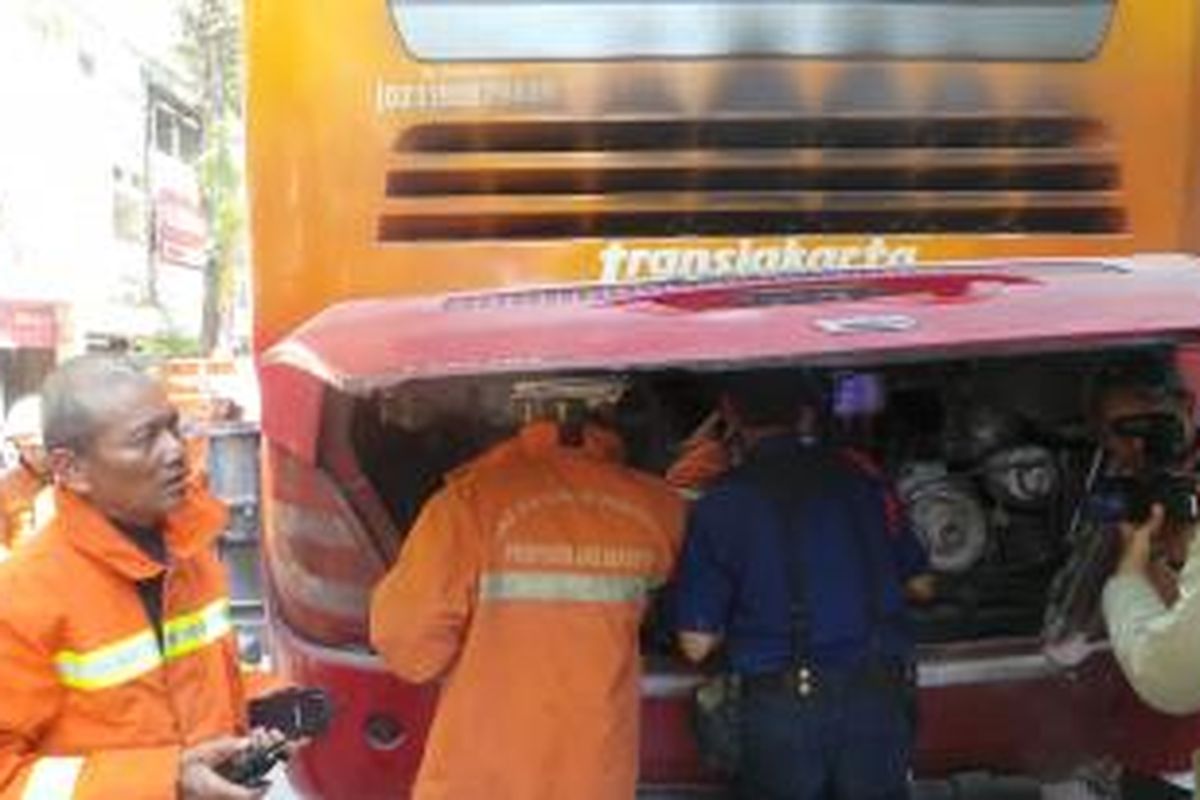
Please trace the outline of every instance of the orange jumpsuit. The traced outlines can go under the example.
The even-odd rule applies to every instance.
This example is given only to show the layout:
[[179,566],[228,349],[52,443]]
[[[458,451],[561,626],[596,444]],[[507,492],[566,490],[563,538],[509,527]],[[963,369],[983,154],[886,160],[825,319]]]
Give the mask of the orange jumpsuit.
[[665,477],[668,482],[679,489],[696,495],[727,472],[732,465],[728,446],[720,440],[711,438],[699,438],[685,444],[683,451],[668,469]]
[[28,541],[38,529],[46,523],[53,514],[53,491],[46,482],[22,462],[0,476],[0,560],[10,551]]
[[[78,800],[174,800],[181,747],[244,730],[245,689],[238,667],[224,571],[211,545],[226,525],[224,507],[194,488],[180,508],[168,518],[164,531],[170,563],[166,568],[150,558],[83,500],[61,489],[57,494],[58,514],[40,535],[0,567],[0,800],[39,798]],[[136,582],[162,574],[162,624],[153,627],[136,588]]]
[[414,790],[414,800],[631,800],[636,788],[639,705],[638,631],[649,589],[668,578],[678,550],[682,524],[682,500],[664,482],[613,463],[611,441],[591,430],[580,448],[561,447],[553,424],[534,422],[513,439],[449,476],[445,487],[427,503],[410,534],[397,563],[373,594],[371,627],[373,644],[399,676],[418,683],[444,676],[442,692]]

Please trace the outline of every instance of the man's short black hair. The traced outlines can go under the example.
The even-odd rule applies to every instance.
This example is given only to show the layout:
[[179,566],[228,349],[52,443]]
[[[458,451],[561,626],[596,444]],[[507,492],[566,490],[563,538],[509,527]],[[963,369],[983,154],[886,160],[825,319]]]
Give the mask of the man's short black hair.
[[155,380],[127,358],[111,355],[90,354],[67,360],[46,378],[42,388],[42,420],[45,449],[63,448],[79,453],[86,451],[95,437],[101,409],[108,394],[117,386],[124,383],[145,384]]
[[1118,394],[1128,394],[1144,398],[1151,402],[1181,401],[1186,399],[1187,391],[1168,357],[1156,351],[1123,355],[1108,362],[1096,374],[1090,385],[1088,406],[1093,421],[1098,422],[1109,398]]
[[801,409],[806,408],[822,411],[824,404],[824,392],[818,377],[805,370],[794,369],[788,370],[779,369],[766,371],[749,371],[730,373],[723,381],[723,389],[728,399],[744,424],[751,426],[784,425],[794,424],[799,420]]

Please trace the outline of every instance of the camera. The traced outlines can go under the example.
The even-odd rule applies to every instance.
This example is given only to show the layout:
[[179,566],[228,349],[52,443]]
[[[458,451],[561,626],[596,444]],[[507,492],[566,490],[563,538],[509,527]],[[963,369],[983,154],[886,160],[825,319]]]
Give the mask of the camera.
[[329,695],[321,689],[290,687],[250,701],[248,708],[249,727],[273,729],[282,732],[288,739],[312,738],[323,734],[332,720],[333,710]]
[[1122,417],[1112,422],[1112,432],[1119,436],[1140,440],[1145,464],[1139,475],[1107,477],[1099,484],[1094,505],[1099,517],[1106,520],[1141,522],[1148,518],[1153,504],[1162,505],[1167,521],[1190,523],[1200,519],[1200,502],[1197,498],[1198,475],[1186,465],[1190,443],[1185,424],[1175,415],[1163,411]]
[[253,701],[249,704],[249,720],[251,727],[272,729],[284,734],[284,739],[266,748],[253,747],[237,754],[216,768],[218,774],[233,783],[252,788],[263,788],[267,786],[266,776],[277,763],[286,760],[289,743],[300,739],[316,737],[324,733],[332,720],[333,710],[329,695],[321,689],[292,687]]

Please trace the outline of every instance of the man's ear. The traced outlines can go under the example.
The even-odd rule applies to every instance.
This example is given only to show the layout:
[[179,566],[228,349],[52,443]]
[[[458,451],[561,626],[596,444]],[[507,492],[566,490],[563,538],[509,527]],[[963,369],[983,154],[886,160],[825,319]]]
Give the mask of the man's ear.
[[62,447],[57,447],[47,451],[47,462],[56,484],[66,488],[77,494],[85,496],[90,493],[90,480],[79,455],[70,449]]

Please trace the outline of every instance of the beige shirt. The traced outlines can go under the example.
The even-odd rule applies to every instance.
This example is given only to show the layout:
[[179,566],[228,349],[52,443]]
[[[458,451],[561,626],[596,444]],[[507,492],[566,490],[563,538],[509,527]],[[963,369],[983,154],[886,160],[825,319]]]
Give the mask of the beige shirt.
[[1193,536],[1179,581],[1179,599],[1170,607],[1166,606],[1148,579],[1141,574],[1117,574],[1109,579],[1103,592],[1103,611],[1114,653],[1131,686],[1147,704],[1165,713],[1184,714],[1200,710],[1200,536]]

